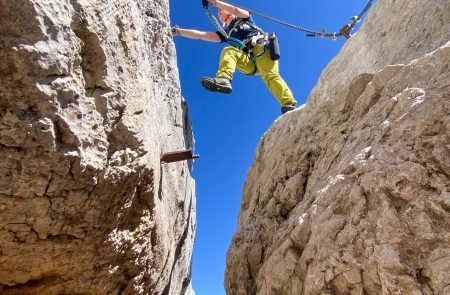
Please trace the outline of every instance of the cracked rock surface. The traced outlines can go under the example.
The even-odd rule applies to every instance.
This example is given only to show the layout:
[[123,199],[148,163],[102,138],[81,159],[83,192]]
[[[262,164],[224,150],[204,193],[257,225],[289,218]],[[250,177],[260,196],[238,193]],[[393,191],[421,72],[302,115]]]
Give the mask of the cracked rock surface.
[[168,19],[168,1],[68,0],[55,1],[41,0],[0,0],[0,294],[191,294],[190,272],[195,226],[195,193],[191,162],[160,164],[160,157],[163,153],[193,148],[193,137],[187,107],[180,94],[178,75]]
[[431,1],[417,0],[405,1],[379,0],[372,9],[359,32],[346,43],[339,54],[326,68],[304,107],[283,116],[275,122],[261,140],[244,186],[238,227],[228,251],[225,285],[228,294],[290,295],[309,294],[450,294],[450,131],[450,3],[444,0]]

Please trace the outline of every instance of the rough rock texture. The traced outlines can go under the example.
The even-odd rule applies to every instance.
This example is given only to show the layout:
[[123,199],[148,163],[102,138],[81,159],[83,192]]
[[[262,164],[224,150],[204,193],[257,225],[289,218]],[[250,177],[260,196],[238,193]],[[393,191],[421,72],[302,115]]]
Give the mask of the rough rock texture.
[[260,142],[254,163],[249,171],[244,189],[238,228],[228,252],[225,284],[228,294],[292,295],[309,294],[450,294],[450,76],[450,3],[446,0],[412,0],[408,1],[380,0],[375,4],[358,34],[350,39],[324,72],[304,107],[285,115],[273,124]]
[[161,153],[192,147],[193,141],[187,109],[180,95],[174,48],[170,34],[168,19],[168,1],[124,0],[0,0],[0,294],[190,294],[190,267],[195,225],[195,203],[194,182],[191,176],[192,163],[183,162],[160,165]]

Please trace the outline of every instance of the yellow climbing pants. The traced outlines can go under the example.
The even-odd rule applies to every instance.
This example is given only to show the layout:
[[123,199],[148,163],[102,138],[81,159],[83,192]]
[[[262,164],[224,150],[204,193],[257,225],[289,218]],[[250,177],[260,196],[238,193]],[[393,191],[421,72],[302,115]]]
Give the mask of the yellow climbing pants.
[[[223,49],[220,58],[219,69],[215,77],[226,78],[231,81],[236,68],[241,72],[245,74],[252,74],[255,70],[256,65],[256,71],[255,75],[261,75],[264,82],[274,97],[278,100],[281,105],[296,105],[296,101],[288,86],[279,74],[279,62],[271,60],[269,48],[264,53],[253,61],[249,59],[248,54],[232,46],[228,46]],[[256,55],[264,49],[263,46],[257,46],[252,50]]]

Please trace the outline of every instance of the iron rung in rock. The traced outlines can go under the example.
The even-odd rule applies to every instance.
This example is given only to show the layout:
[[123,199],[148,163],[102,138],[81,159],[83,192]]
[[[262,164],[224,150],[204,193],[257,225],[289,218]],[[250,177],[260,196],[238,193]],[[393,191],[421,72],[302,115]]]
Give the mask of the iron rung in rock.
[[193,154],[192,150],[190,149],[188,150],[178,151],[166,153],[162,155],[161,160],[161,162],[165,163],[169,163],[187,160],[190,160],[201,157],[198,155]]

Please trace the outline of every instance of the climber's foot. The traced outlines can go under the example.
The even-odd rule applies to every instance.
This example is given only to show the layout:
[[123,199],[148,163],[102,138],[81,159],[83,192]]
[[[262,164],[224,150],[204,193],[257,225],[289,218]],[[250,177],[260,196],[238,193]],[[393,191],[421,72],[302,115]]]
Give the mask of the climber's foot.
[[281,107],[281,111],[283,115],[284,114],[295,109],[297,107],[293,105],[284,105]]
[[202,77],[200,81],[202,86],[208,91],[217,92],[228,94],[232,93],[232,88],[230,80],[225,78],[216,78]]

